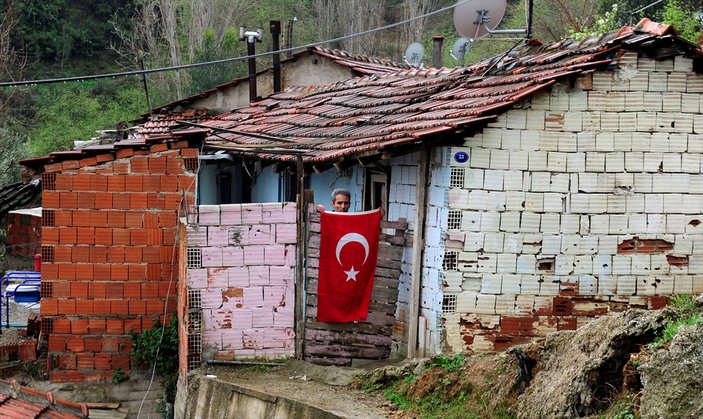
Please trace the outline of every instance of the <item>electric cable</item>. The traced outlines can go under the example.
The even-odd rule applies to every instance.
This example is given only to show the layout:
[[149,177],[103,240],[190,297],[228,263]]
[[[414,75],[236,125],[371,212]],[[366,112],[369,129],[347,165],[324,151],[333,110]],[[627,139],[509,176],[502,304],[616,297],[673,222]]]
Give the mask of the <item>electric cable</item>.
[[444,7],[431,12],[376,28],[360,32],[350,34],[328,40],[315,42],[294,47],[259,53],[251,55],[235,57],[197,63],[177,65],[150,69],[79,76],[31,80],[0,82],[0,87],[13,87],[29,85],[32,86],[42,84],[47,84],[74,81],[96,80],[100,79],[120,77],[124,77],[201,67],[218,64],[221,64],[269,56],[275,54],[288,53],[293,51],[340,41],[374,33],[401,26],[410,22],[443,13],[454,8],[459,5],[471,1],[469,0],[461,0],[453,5]]

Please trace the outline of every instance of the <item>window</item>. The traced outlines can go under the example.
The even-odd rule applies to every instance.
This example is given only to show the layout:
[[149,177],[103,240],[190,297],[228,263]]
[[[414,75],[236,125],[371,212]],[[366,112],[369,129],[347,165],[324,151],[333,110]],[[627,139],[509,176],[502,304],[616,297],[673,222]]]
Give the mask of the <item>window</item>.
[[389,176],[385,170],[385,168],[366,169],[366,186],[364,196],[364,210],[369,210],[381,208],[388,213],[388,192]]

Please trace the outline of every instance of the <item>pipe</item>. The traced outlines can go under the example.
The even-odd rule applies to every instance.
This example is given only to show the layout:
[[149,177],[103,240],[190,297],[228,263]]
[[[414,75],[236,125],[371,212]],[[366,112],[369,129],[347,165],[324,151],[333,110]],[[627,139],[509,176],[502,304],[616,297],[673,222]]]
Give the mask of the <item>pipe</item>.
[[259,29],[256,31],[246,31],[244,27],[240,27],[239,40],[245,40],[247,44],[248,65],[249,79],[249,96],[250,102],[256,101],[257,96],[256,69],[256,61],[254,57],[255,53],[255,42],[261,42],[263,38],[263,29]]
[[528,12],[527,29],[526,38],[529,39],[532,37],[533,11],[534,7],[534,0],[528,0]]
[[281,22],[277,20],[271,20],[270,23],[270,32],[272,36],[272,49],[274,53],[273,56],[273,90],[275,94],[281,91],[281,74],[280,53],[277,51],[280,51],[280,42],[279,40],[281,32]]
[[432,57],[433,61],[433,67],[438,68],[443,68],[443,44],[444,36],[433,36],[433,53]]
[[247,53],[250,57],[248,60],[249,87],[249,97],[250,103],[255,101],[257,96],[256,71],[256,61],[253,57],[255,54],[255,42],[247,40]]

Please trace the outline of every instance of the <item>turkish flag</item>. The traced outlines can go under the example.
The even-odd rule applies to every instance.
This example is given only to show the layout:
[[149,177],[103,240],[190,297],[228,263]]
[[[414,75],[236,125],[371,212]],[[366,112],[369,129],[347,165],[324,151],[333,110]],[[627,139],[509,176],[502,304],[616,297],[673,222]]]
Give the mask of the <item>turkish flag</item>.
[[372,291],[377,261],[381,214],[380,209],[359,213],[321,212],[321,244],[319,264],[318,299],[317,320],[324,322],[349,322],[366,320]]

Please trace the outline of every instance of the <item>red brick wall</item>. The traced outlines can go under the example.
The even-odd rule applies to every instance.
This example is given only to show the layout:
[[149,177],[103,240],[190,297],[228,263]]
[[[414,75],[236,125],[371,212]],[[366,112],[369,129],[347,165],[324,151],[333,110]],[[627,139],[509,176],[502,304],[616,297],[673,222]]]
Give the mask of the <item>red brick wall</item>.
[[41,216],[32,214],[11,212],[7,217],[7,235],[6,242],[7,252],[14,256],[32,257],[39,252],[40,245],[39,241],[41,228]]
[[185,143],[172,143],[169,151],[164,144],[153,147],[151,152],[117,151],[118,161],[111,155],[103,155],[78,161],[69,161],[47,166],[46,171],[55,174],[55,182],[45,182],[42,200],[46,217],[48,211],[53,211],[53,226],[43,226],[42,233],[43,270],[41,311],[48,334],[48,368],[51,381],[75,381],[100,378],[110,378],[116,369],[129,370],[133,367],[130,332],[151,328],[154,318],[163,318],[164,312],[175,314],[178,258],[177,227],[178,217],[184,215],[182,209],[194,203],[195,175],[185,169],[186,158],[197,158],[197,149],[177,148]]

